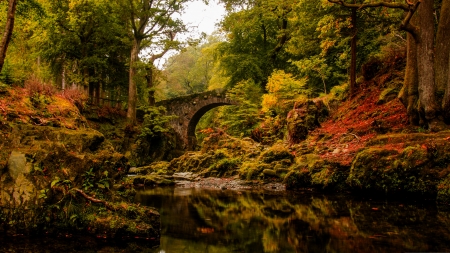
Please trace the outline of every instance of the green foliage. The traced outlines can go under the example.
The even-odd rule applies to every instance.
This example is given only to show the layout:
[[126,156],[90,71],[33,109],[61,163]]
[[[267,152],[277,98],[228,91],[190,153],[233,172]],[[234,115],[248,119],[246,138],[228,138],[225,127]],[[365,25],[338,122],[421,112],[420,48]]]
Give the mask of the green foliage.
[[144,139],[149,139],[159,137],[164,133],[168,132],[169,128],[168,124],[175,116],[165,116],[165,108],[161,106],[161,107],[144,106],[140,108],[144,111],[144,121],[141,127],[140,133],[137,138]]
[[30,97],[30,101],[35,108],[41,108],[50,103],[52,101],[48,97],[42,94],[36,93],[35,93],[31,96]]
[[286,117],[283,115],[277,115],[275,116],[265,116],[263,120],[261,121],[259,125],[252,130],[251,137],[255,140],[261,143],[266,145],[270,145],[274,143],[278,140],[283,139],[286,128]]
[[331,89],[330,94],[335,98],[340,101],[346,98],[348,94],[348,85],[349,84],[345,83],[344,84],[336,86],[335,86]]
[[105,189],[105,188],[108,189],[110,188],[110,180],[108,176],[108,172],[106,169],[102,174],[102,176],[98,182],[96,183],[98,188]]
[[9,61],[5,61],[5,63],[0,74],[0,81],[1,81],[3,85],[10,85],[14,83],[12,76],[12,71],[10,66]]
[[268,77],[275,68],[282,69],[288,68],[287,56],[282,48],[288,39],[291,27],[287,25],[292,14],[291,1],[285,1],[282,3],[274,1],[256,1],[248,4],[252,8],[244,8],[236,10],[230,10],[228,14],[224,19],[221,25],[223,30],[227,33],[228,41],[221,43],[218,48],[218,58],[220,62],[220,66],[223,71],[225,76],[229,77],[229,85],[233,86],[242,81],[248,80],[252,80],[264,87]]
[[93,168],[91,168],[85,172],[83,176],[84,180],[83,181],[82,188],[83,186],[84,190],[88,190],[94,187],[94,184],[95,174],[93,170]]
[[109,89],[119,89],[126,86],[128,74],[126,65],[130,47],[127,39],[127,31],[118,12],[119,8],[116,3],[106,1],[88,0],[78,1],[57,0],[45,4],[48,16],[44,21],[43,36],[39,42],[42,49],[42,54],[49,63],[55,77],[59,76],[64,73],[65,82],[80,85],[92,85],[99,82],[103,82],[103,87]]
[[[241,82],[233,88],[228,91],[227,96],[231,99],[239,102],[239,106],[226,106],[213,110],[202,118],[197,126],[197,134],[203,129],[206,129],[210,127],[215,127],[223,129],[227,133],[233,136],[240,137],[248,137],[259,122],[259,106],[261,99],[262,92],[260,86],[251,80]],[[201,134],[196,135],[202,139]]]

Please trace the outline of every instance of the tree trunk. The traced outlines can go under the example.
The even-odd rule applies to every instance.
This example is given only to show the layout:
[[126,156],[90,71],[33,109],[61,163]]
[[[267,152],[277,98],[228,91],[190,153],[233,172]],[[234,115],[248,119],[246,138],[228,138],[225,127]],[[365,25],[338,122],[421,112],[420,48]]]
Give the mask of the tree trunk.
[[[450,24],[450,0],[443,0],[441,9],[440,20],[438,28],[438,32],[436,40],[437,45],[436,46],[437,53],[436,60],[436,82],[440,82],[437,85],[444,86],[444,96],[442,102],[442,110],[445,122],[450,125],[450,58],[450,34],[449,30]],[[438,91],[440,91],[439,86],[438,87]]]
[[96,81],[95,92],[94,90],[95,96],[95,100],[97,105],[100,105],[100,99],[101,83],[101,78],[100,78]]
[[435,60],[435,78],[437,93],[441,99],[447,85],[448,79],[449,64],[450,42],[450,30],[449,32],[450,24],[450,0],[443,0],[442,3],[441,11],[436,38],[436,46],[435,53],[436,51]]
[[417,55],[419,83],[419,93],[420,109],[424,114],[425,121],[424,123],[430,126],[437,118],[439,112],[436,100],[436,94],[434,64],[434,18],[433,14],[434,10],[433,6],[435,1],[426,0],[428,1],[422,1],[418,9],[420,27],[419,40],[417,44]]
[[443,114],[445,123],[450,124],[450,68],[448,71],[447,85],[445,91],[442,108],[443,110]]
[[351,56],[350,77],[350,96],[352,97],[354,94],[356,87],[356,62],[357,42],[357,29],[356,25],[357,14],[357,10],[356,8],[352,8],[351,20],[352,28],[351,50]]
[[155,90],[154,79],[153,75],[154,67],[153,62],[150,62],[146,68],[146,75],[145,77],[147,82],[148,94],[148,100],[149,106],[154,106],[155,104]]
[[408,48],[407,57],[407,68],[405,74],[405,81],[408,85],[408,95],[407,102],[408,100],[407,112],[409,116],[409,120],[410,124],[414,125],[418,125],[420,121],[420,117],[418,108],[419,90],[418,92],[419,82],[418,72],[417,57],[417,44],[415,40],[411,34],[408,34],[407,37]]
[[5,61],[7,48],[11,39],[12,34],[14,26],[15,13],[18,0],[9,0],[7,19],[3,36],[0,46],[0,73],[1,71]]
[[407,109],[407,112],[409,119],[410,124],[415,125],[419,125],[419,117],[417,101],[418,101],[418,80],[417,57],[417,46],[414,37],[409,32],[407,35],[407,60],[405,73],[404,84],[400,93],[399,92],[399,97],[402,102]]
[[137,64],[140,47],[140,41],[135,38],[133,42],[131,53],[130,61],[129,80],[128,104],[127,115],[128,123],[132,125],[136,124],[136,114],[137,92],[136,77],[137,69],[136,64]]

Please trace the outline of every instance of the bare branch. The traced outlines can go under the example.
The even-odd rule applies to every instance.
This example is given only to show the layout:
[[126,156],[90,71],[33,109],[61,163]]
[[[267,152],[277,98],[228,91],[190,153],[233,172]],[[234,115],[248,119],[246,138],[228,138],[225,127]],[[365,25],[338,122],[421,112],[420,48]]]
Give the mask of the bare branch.
[[71,189],[79,193],[86,199],[90,201],[95,203],[99,203],[104,204],[106,208],[112,211],[116,211],[118,209],[112,205],[108,202],[103,200],[97,199],[91,196],[90,196],[80,189],[76,188]]

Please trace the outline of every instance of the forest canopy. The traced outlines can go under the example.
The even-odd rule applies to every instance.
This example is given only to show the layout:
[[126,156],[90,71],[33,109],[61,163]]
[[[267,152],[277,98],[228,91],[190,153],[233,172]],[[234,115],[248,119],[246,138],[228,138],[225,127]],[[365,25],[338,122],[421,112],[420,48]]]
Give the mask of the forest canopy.
[[[153,106],[156,101],[218,88],[227,89],[243,106],[236,108],[218,108],[208,113],[199,124],[199,129],[210,127],[227,128],[230,134],[248,136],[263,123],[283,128],[283,120],[295,101],[327,95],[333,87],[345,88],[352,97],[358,90],[361,80],[373,77],[373,71],[382,68],[384,59],[405,59],[406,68],[403,86],[399,96],[408,112],[410,123],[432,129],[437,128],[450,121],[449,51],[450,0],[423,1],[343,0],[289,0],[285,1],[265,0],[218,0],[226,8],[226,14],[217,26],[217,31],[200,38],[189,37],[189,27],[179,18],[190,1],[186,0],[167,1],[139,0],[128,1],[82,0],[10,0],[0,2],[3,34],[0,55],[2,85],[24,85],[29,79],[51,84],[60,89],[79,89],[88,94],[92,103],[108,103],[128,109],[127,118],[132,125],[136,119],[136,108],[140,106]],[[162,68],[156,67],[155,62],[163,57],[167,60]],[[168,58],[167,52],[177,52]]]

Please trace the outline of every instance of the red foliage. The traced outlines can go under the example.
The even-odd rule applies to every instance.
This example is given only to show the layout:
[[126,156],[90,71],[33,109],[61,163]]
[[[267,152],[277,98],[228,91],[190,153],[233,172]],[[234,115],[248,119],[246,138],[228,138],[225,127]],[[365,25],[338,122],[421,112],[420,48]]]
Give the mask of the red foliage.
[[[378,87],[370,87],[372,88],[363,90],[355,97],[343,103],[329,120],[321,124],[321,127],[310,133],[311,139],[308,145],[312,148],[318,145],[329,148],[320,154],[323,159],[331,160],[344,165],[349,165],[358,151],[365,146],[368,141],[372,139],[378,134],[377,129],[381,126],[389,132],[398,132],[408,126],[408,119],[405,108],[398,99],[393,100],[385,104],[376,105],[381,91]],[[388,144],[385,148],[401,149],[401,144]],[[326,141],[319,140],[325,136],[331,136]]]
[[35,78],[32,78],[25,81],[24,87],[29,97],[36,95],[35,94],[50,96],[52,96],[56,93],[57,89],[53,86],[51,84],[43,83],[39,80]]
[[86,94],[82,91],[75,89],[68,89],[66,90],[62,90],[59,95],[60,96],[63,98],[67,99],[69,101],[73,104],[82,112],[85,107],[85,105],[88,100],[88,98]]

